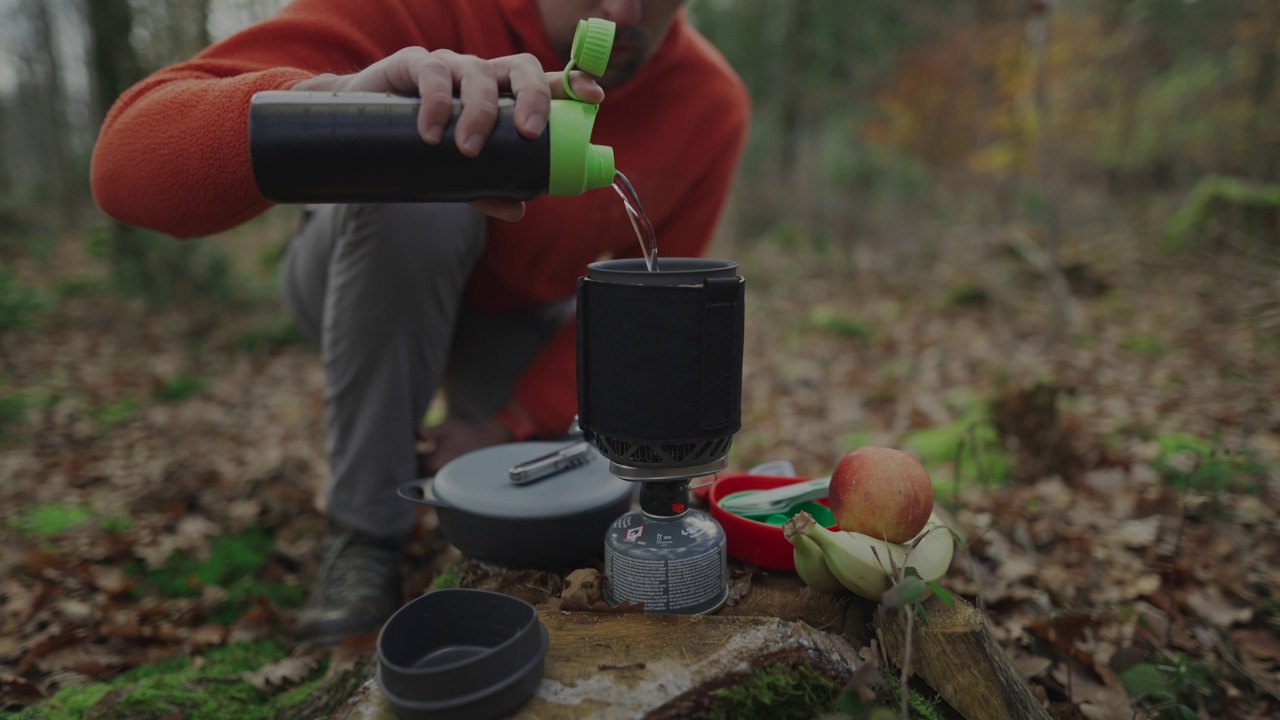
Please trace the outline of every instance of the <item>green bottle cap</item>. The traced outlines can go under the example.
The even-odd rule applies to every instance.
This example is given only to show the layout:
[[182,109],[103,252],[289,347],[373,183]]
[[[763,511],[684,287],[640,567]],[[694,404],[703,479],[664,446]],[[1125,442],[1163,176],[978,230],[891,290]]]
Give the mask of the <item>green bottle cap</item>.
[[602,18],[590,18],[579,21],[572,44],[569,62],[562,75],[562,84],[567,94],[575,100],[581,100],[570,88],[569,77],[570,71],[576,68],[598,78],[605,73],[611,52],[616,30],[616,24]]
[[612,147],[590,144],[591,134],[598,109],[597,105],[570,100],[551,100],[551,110],[548,121],[550,164],[548,196],[567,196],[578,195],[590,189],[608,187],[613,183],[615,174],[614,154]]
[[606,70],[616,30],[616,23],[600,18],[591,18],[579,21],[575,34],[571,51],[571,61],[580,69],[595,77],[601,77]]

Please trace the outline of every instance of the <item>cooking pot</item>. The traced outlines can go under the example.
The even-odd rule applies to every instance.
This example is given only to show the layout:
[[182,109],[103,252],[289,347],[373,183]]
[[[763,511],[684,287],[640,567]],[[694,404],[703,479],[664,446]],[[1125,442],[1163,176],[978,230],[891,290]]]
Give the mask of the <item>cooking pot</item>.
[[532,568],[561,568],[587,563],[602,556],[605,534],[612,522],[631,509],[635,486],[610,474],[609,463],[592,447],[576,466],[530,482],[512,482],[511,468],[565,447],[563,442],[525,442],[492,446],[455,458],[431,477],[402,484],[397,490],[402,498],[436,507],[443,536],[467,557],[511,567]]

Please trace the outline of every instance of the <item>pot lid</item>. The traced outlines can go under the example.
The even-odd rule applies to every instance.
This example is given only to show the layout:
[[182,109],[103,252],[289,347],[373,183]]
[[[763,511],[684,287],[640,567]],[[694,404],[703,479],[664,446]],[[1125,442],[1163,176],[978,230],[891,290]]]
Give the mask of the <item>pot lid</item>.
[[512,467],[564,447],[565,441],[515,443],[493,446],[460,456],[442,467],[433,480],[434,492],[443,503],[464,511],[494,517],[532,519],[563,517],[599,509],[619,501],[633,492],[635,485],[610,474],[608,461],[594,448],[590,450],[587,461],[580,465],[526,484],[514,484],[508,474]]

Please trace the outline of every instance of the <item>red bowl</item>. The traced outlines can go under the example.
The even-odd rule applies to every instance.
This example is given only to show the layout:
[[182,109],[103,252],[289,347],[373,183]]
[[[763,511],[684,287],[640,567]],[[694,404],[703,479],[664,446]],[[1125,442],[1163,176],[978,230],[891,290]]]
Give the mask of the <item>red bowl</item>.
[[[764,569],[791,572],[795,572],[793,547],[786,539],[780,527],[750,519],[730,513],[720,507],[720,500],[738,492],[766,490],[809,480],[807,478],[783,477],[739,474],[724,476],[711,485],[708,497],[709,511],[725,531],[728,554],[738,560]],[[827,506],[827,498],[815,501],[823,506]]]

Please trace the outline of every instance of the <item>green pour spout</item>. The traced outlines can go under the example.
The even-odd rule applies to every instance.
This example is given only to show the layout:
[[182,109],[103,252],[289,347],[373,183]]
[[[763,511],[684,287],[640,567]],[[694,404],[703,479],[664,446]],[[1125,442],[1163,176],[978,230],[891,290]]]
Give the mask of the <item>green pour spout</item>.
[[599,105],[582,101],[569,87],[569,72],[576,68],[596,77],[602,76],[606,70],[616,28],[613,22],[598,17],[579,21],[572,45],[570,60],[562,75],[562,85],[572,100],[552,100],[548,122],[550,161],[548,196],[575,196],[591,189],[608,187],[613,183],[615,172],[614,155],[612,147],[591,144],[591,135]]

